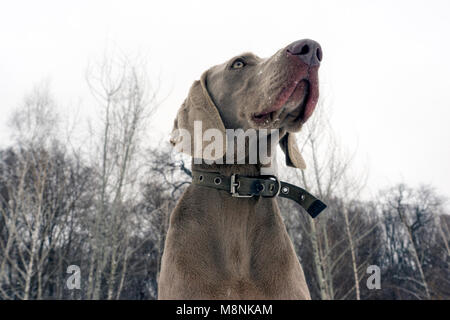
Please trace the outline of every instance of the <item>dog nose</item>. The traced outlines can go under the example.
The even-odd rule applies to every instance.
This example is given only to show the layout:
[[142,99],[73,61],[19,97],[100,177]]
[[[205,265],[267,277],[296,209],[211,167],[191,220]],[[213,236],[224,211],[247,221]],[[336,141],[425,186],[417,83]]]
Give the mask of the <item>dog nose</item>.
[[292,55],[298,56],[299,59],[305,63],[310,66],[314,66],[319,65],[322,59],[322,50],[320,44],[315,41],[308,39],[305,39],[294,42],[287,47],[287,52]]

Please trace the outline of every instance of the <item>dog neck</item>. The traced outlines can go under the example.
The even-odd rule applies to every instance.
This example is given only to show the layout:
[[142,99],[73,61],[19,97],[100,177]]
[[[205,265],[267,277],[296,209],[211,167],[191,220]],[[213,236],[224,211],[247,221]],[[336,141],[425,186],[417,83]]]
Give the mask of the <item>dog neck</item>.
[[215,164],[217,163],[211,164],[206,164],[204,163],[200,164],[195,164],[193,161],[192,166],[192,170],[200,171],[213,172],[218,173],[222,175],[229,176],[233,174],[236,174],[248,176],[258,176],[262,174],[261,171],[262,168],[260,164]]
[[[249,151],[247,146],[245,154],[245,159],[244,164],[237,164],[238,161],[235,155],[234,164],[226,164],[226,158],[222,158],[222,164],[216,163],[208,164],[203,161],[195,161],[192,158],[192,170],[214,172],[229,176],[233,174],[245,175],[249,176],[270,175],[277,176],[277,168],[276,153],[278,142],[270,140],[271,142],[268,146],[267,155],[262,160],[258,152],[256,164],[249,164]],[[237,156],[237,151],[233,153]]]
[[[259,162],[256,164],[219,164],[215,163],[211,164],[207,164],[203,162],[199,164],[192,160],[192,170],[220,173],[222,175],[229,176],[233,174],[248,176],[273,175],[277,176],[277,170],[276,155],[274,154],[270,159],[268,164],[263,164]],[[265,163],[268,161],[264,161]]]

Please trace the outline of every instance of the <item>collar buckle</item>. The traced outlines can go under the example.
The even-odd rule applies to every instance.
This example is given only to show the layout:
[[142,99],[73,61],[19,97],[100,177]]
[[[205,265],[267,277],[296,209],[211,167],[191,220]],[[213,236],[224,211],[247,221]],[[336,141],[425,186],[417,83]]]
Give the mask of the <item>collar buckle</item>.
[[250,198],[254,196],[252,195],[242,195],[236,190],[239,189],[240,183],[239,181],[236,181],[236,178],[237,174],[232,174],[230,178],[231,178],[230,185],[230,192],[232,196],[232,197],[243,198]]

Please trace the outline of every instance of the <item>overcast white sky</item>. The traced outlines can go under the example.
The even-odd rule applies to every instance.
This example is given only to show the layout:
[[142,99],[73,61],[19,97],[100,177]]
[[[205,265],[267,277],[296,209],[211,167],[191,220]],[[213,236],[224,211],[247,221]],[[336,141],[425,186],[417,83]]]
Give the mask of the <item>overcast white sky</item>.
[[23,95],[42,79],[50,79],[53,93],[67,110],[81,103],[84,117],[95,111],[86,98],[88,94],[84,78],[87,64],[101,54],[112,42],[129,54],[142,53],[150,59],[150,72],[162,73],[163,89],[172,92],[158,114],[153,129],[161,138],[171,130],[172,121],[192,82],[206,69],[244,51],[252,51],[264,58],[293,41],[304,38],[316,39],[323,46],[324,58],[320,73],[323,92],[332,111],[331,121],[343,144],[351,150],[358,148],[356,160],[361,167],[368,164],[370,171],[369,184],[373,190],[400,181],[412,184],[430,183],[438,187],[441,193],[450,196],[450,131],[448,123],[450,118],[450,90],[448,78],[450,74],[450,1],[317,1],[207,1],[75,1],[16,1],[1,1],[0,10],[0,145],[8,144],[6,120],[11,110],[21,102]]

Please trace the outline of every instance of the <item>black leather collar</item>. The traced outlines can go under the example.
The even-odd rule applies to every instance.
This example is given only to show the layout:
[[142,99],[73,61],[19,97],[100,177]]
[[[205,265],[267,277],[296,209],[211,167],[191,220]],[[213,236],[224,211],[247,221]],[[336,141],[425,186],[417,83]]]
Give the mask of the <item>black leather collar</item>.
[[317,217],[327,206],[321,201],[303,189],[294,185],[279,180],[274,176],[265,176],[251,177],[234,174],[230,176],[221,175],[217,173],[193,170],[192,173],[192,183],[198,185],[217,189],[227,191],[234,197],[242,198],[257,197],[274,197],[278,196],[290,199],[295,201],[307,211],[309,215],[313,218]]

